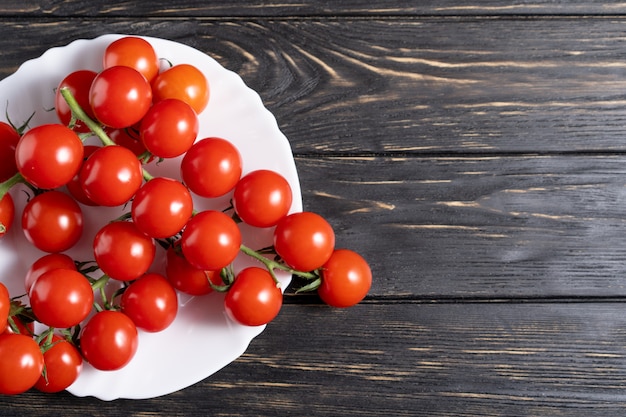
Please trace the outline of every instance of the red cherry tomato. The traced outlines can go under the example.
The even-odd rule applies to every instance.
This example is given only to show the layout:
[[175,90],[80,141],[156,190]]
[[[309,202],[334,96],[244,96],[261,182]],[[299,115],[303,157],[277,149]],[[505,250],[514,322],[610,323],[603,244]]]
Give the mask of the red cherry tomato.
[[46,350],[43,355],[45,366],[45,373],[40,376],[34,387],[41,392],[52,393],[63,391],[76,381],[83,367],[83,359],[78,349],[71,343],[58,335],[54,335],[52,339],[53,346]]
[[44,273],[54,269],[58,269],[77,270],[76,264],[72,258],[66,254],[60,253],[51,253],[41,257],[34,262],[29,269],[26,274],[24,283],[26,292],[28,294],[34,282]]
[[19,133],[8,123],[0,121],[0,182],[3,182],[10,178],[18,172],[15,159],[15,150],[20,137]]
[[9,316],[11,304],[10,296],[8,290],[4,284],[0,281],[0,333],[3,333],[7,327],[8,323],[7,322]]
[[109,207],[118,206],[124,204],[130,200],[140,187],[143,181],[143,175],[141,163],[132,151],[121,146],[114,145],[101,147],[94,151],[84,163],[79,174],[79,179],[86,196],[96,204]]
[[231,263],[238,254],[242,239],[238,226],[232,218],[219,211],[207,210],[197,214],[189,220],[182,235],[181,242],[181,250],[188,262],[197,268],[205,270],[219,270]]
[[114,66],[105,69],[96,76],[90,88],[89,97],[91,107],[95,116],[102,124],[114,128],[124,128],[134,125],[142,119],[152,104],[152,91],[149,83],[143,75],[135,69],[125,66]]
[[83,216],[81,208],[76,201],[66,194],[59,191],[51,190],[38,195],[31,199],[26,205],[22,214],[22,228],[26,239],[39,249],[45,252],[62,252],[74,246],[81,237],[83,230]]
[[191,195],[185,186],[177,180],[160,177],[152,179],[144,184],[135,195],[131,208],[132,218],[137,228],[148,236],[155,238],[164,238],[172,236],[181,231],[193,213],[193,203]]
[[354,305],[361,301],[367,294],[371,286],[372,280],[372,275],[371,270],[367,262],[356,252],[346,249],[338,249],[333,252],[330,258],[321,268],[321,275],[322,281],[321,285],[318,289],[318,294],[323,301],[330,306],[339,307],[349,307]]
[[270,170],[257,170],[249,173],[242,177],[235,187],[233,195],[233,203],[235,210],[242,221],[252,226],[261,227],[269,227],[273,226],[282,218],[288,214],[292,204],[292,193],[290,185],[284,177],[278,173]]
[[237,148],[227,140],[215,137],[203,139],[193,144],[181,161],[181,176],[184,182],[192,192],[202,197],[213,198],[221,196],[231,191],[240,179],[242,172],[242,158]]
[[33,387],[39,378],[44,368],[44,358],[39,346],[35,340],[28,336],[20,334],[4,333],[0,335],[0,394],[10,395],[14,395],[22,393]]
[[116,66],[127,66],[139,71],[150,83],[158,73],[159,69],[159,62],[157,54],[150,43],[142,38],[127,36],[114,41],[108,45],[104,52],[103,61],[103,67],[108,68]]
[[132,320],[120,311],[104,310],[94,315],[84,326],[80,335],[80,349],[84,359],[98,370],[111,371],[120,369],[127,365],[135,355],[138,345],[138,331]]
[[218,271],[206,271],[192,266],[176,248],[173,246],[167,249],[166,260],[166,275],[168,280],[174,288],[184,293],[192,295],[204,295],[213,291],[209,281],[216,285],[224,285]]
[[27,181],[36,187],[44,189],[53,189],[66,184],[76,175],[83,161],[83,146],[81,140],[74,131],[60,124],[45,124],[29,129],[20,139],[15,150],[15,159],[18,170]]
[[12,197],[8,192],[0,200],[0,238],[3,236],[11,229],[15,215],[15,209],[14,202]]
[[16,328],[15,331],[8,323],[4,333],[11,334],[21,334],[29,336],[34,336],[34,322],[29,320],[22,316],[17,315],[10,316]]
[[[97,204],[87,196],[84,190],[80,181],[80,170],[66,185],[68,191],[71,196],[78,202],[84,205],[89,206],[97,206]],[[84,151],[83,164],[86,159],[95,151],[101,147],[93,145],[84,145]],[[82,169],[82,163],[81,166]]]
[[193,144],[197,137],[199,126],[198,117],[192,108],[187,103],[177,99],[164,99],[154,104],[148,111],[141,122],[140,129],[140,134],[141,140],[146,149],[159,158],[172,158],[184,154]]
[[137,327],[148,332],[159,332],[167,328],[175,319],[178,309],[178,303],[176,291],[166,278],[159,274],[153,273],[149,273],[132,282],[125,290],[121,297],[120,306],[123,313],[130,317]]
[[227,293],[224,302],[225,310],[230,317],[241,324],[249,326],[255,326],[267,324],[277,316],[282,306],[283,296],[275,281],[267,270],[259,267],[248,267],[240,272],[236,277],[233,284]]
[[[138,127],[130,127],[122,129],[107,129],[107,133],[110,139],[116,144],[127,148],[133,152],[138,157],[147,152],[147,150],[140,139]],[[151,158],[146,162],[149,162],[153,159]]]
[[117,221],[106,224],[96,234],[93,245],[96,262],[103,272],[114,279],[122,281],[131,281],[136,279],[147,272],[153,262],[156,251],[154,240],[138,230],[133,222]]
[[[89,103],[89,92],[92,83],[97,74],[95,71],[87,70],[77,70],[67,75],[60,83],[55,94],[55,110],[60,122],[65,126],[69,126],[72,116],[71,110],[61,93],[61,88],[67,88],[80,106],[91,119],[95,117]],[[88,132],[90,129],[82,121],[78,120],[72,129],[77,132]]]
[[30,303],[34,314],[40,322],[48,326],[58,328],[67,328],[75,326],[84,320],[92,309],[94,298],[92,287],[86,277],[76,270],[62,269],[53,269],[42,274],[33,284],[29,293]]
[[291,267],[300,271],[311,271],[319,268],[329,259],[334,250],[335,240],[334,231],[328,222],[318,214],[310,212],[301,212],[288,215],[279,221],[274,231],[274,247],[278,255]]
[[189,104],[198,115],[206,108],[209,100],[210,94],[209,82],[201,71],[194,66],[187,64],[178,64],[160,73],[152,82],[152,87],[155,103],[168,98],[175,98],[183,101]]

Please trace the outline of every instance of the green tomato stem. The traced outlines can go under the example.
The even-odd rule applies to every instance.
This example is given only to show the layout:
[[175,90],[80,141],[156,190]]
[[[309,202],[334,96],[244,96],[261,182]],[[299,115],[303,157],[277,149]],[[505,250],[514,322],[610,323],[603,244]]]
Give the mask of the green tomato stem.
[[281,270],[306,279],[316,279],[319,277],[313,272],[307,272],[295,270],[284,264],[275,260],[269,259],[256,251],[242,244],[240,247],[241,252],[263,263],[270,273],[278,286],[280,286],[280,283],[275,275],[274,270],[275,269]]
[[111,140],[102,127],[102,126],[90,118],[81,107],[71,92],[69,88],[64,87],[59,90],[61,94],[73,113],[74,117],[85,123],[93,133],[97,136],[104,146],[108,146],[115,145],[115,141]]
[[[71,92],[68,87],[64,87],[59,90],[71,110],[73,115],[76,119],[81,120],[98,138],[104,146],[111,146],[116,144],[107,134],[100,124],[89,117],[79,104]],[[144,179],[148,181],[154,178],[148,171],[142,168],[142,174]],[[140,157],[141,160],[145,160],[146,156],[145,155]]]

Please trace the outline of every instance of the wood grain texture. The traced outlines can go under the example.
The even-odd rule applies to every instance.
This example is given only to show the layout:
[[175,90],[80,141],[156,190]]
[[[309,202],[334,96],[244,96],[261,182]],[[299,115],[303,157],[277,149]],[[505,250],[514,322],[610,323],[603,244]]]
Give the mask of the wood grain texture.
[[306,209],[324,214],[336,229],[338,246],[354,248],[369,260],[375,275],[372,290],[363,304],[348,310],[327,309],[315,296],[288,294],[281,314],[236,362],[196,385],[164,397],[141,401],[120,400],[108,403],[89,398],[31,392],[15,397],[0,397],[0,415],[5,416],[376,416],[623,416],[626,373],[624,341],[625,254],[626,146],[623,133],[626,78],[623,37],[626,20],[625,4],[582,1],[490,1],[361,2],[171,1],[136,2],[7,0],[0,5],[0,76],[8,76],[24,61],[38,56],[49,48],[111,32],[170,38],[202,50],[239,75],[260,95],[293,145]]
[[0,8],[0,13],[9,16],[42,16],[56,17],[79,16],[102,16],[111,17],[146,16],[162,18],[174,16],[183,17],[281,17],[286,18],[320,16],[325,17],[348,16],[407,16],[440,15],[446,16],[469,15],[554,15],[623,14],[626,10],[626,6],[620,2],[608,3],[600,3],[587,0],[566,1],[562,0],[554,1],[545,0],[506,2],[499,0],[476,1],[456,0],[407,2],[398,0],[387,0],[374,3],[357,0],[335,2],[327,0],[321,1],[299,1],[289,0],[278,2],[270,2],[257,0],[217,1],[206,2],[198,1],[175,2],[164,0],[145,2],[99,0],[95,1],[81,0],[56,0],[34,1],[4,0]]
[[[621,40],[626,20],[618,19],[484,20],[471,18],[410,20],[404,19],[369,19],[302,21],[280,20],[263,21],[104,20],[6,22],[4,28],[14,36],[0,40],[1,78],[9,75],[21,62],[38,56],[50,47],[64,45],[77,38],[90,38],[109,32],[158,36],[186,43],[211,55],[226,67],[240,74],[249,85],[257,91],[275,115],[297,154],[355,154],[494,153],[623,152],[626,148],[622,132],[626,71]],[[571,32],[578,34],[575,43],[571,39]]]
[[301,179],[305,209],[323,213],[337,229],[338,245],[355,248],[371,261],[376,278],[371,293],[372,297],[477,297],[626,296],[623,282],[626,266],[624,207],[626,196],[626,160],[621,156],[530,156],[510,156],[418,158],[373,157],[369,158],[300,158],[296,160]]
[[0,397],[0,409],[5,417],[21,417],[26,409],[32,416],[73,415],[141,417],[154,415],[173,416],[446,416],[469,417],[508,416],[618,416],[626,405],[622,387],[626,372],[624,344],[626,323],[621,303],[554,304],[464,303],[460,304],[402,304],[362,305],[350,310],[332,310],[319,306],[288,306],[262,336],[254,341],[245,355],[212,377],[180,392],[151,400],[103,402],[61,394],[53,396],[33,392],[13,398]]

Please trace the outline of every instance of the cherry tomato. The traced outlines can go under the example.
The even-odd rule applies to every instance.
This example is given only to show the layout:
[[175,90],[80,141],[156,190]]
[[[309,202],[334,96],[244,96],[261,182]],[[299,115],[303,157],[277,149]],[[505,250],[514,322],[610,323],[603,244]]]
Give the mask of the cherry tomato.
[[136,193],[131,206],[131,216],[137,228],[148,236],[155,238],[164,238],[172,236],[181,231],[193,213],[193,203],[191,195],[188,190],[181,182],[170,178],[156,177],[145,183]]
[[280,289],[268,271],[265,269],[257,267],[248,267],[238,273],[233,284],[227,293],[224,302],[225,310],[230,317],[241,324],[249,326],[255,326],[267,324],[277,316],[282,306],[283,297]]
[[15,175],[18,171],[15,159],[15,150],[20,137],[19,133],[8,123],[0,121],[0,182],[3,182]]
[[11,304],[10,296],[8,290],[4,284],[0,281],[0,333],[3,333],[6,329],[8,324],[7,321],[9,316]]
[[68,195],[60,191],[52,190],[38,195],[31,199],[23,209],[21,224],[25,237],[37,248],[45,252],[62,252],[74,246],[81,237],[83,230],[83,213],[78,203]]
[[26,293],[28,294],[34,282],[44,273],[54,269],[77,270],[76,264],[72,258],[66,254],[60,253],[52,253],[43,256],[36,260],[27,271],[24,282]]
[[122,205],[129,201],[140,187],[143,181],[142,165],[133,152],[124,147],[114,145],[101,147],[94,151],[84,163],[79,174],[79,180],[87,197],[97,205],[110,207]]
[[[91,119],[95,118],[89,102],[89,92],[92,83],[97,74],[95,71],[87,70],[77,70],[67,75],[60,83],[55,94],[55,110],[60,122],[65,126],[69,126],[72,116],[72,111],[61,93],[61,88],[66,88],[70,91],[80,107]],[[77,120],[75,124],[72,128],[74,131],[84,133],[90,130],[83,121]]]
[[132,282],[125,290],[121,297],[120,306],[123,313],[130,317],[137,327],[148,332],[159,332],[167,328],[175,319],[178,309],[178,305],[177,294],[174,288],[163,275],[155,273],[149,273]]
[[[108,129],[106,130],[109,137],[115,144],[128,148],[130,150],[138,157],[147,152],[147,150],[141,141],[139,134],[139,127],[134,126],[122,129]],[[152,161],[153,157],[148,159],[148,162]]]
[[231,191],[239,180],[242,174],[242,158],[237,148],[227,140],[215,137],[209,137],[194,143],[186,153],[181,162],[181,176],[184,182],[192,192],[202,197],[213,198],[221,196]]
[[87,317],[93,307],[94,297],[92,287],[86,277],[76,270],[64,269],[52,269],[42,274],[33,284],[29,293],[30,303],[34,314],[39,322],[51,327],[60,328],[68,328],[77,325]]
[[[68,191],[71,196],[78,202],[84,205],[89,206],[96,206],[98,205],[94,202],[86,195],[84,190],[80,181],[80,170],[66,185]],[[84,153],[83,162],[96,150],[100,148],[99,146],[91,145],[84,145]]]
[[152,91],[150,85],[144,76],[135,69],[125,66],[114,66],[105,69],[96,76],[90,88],[89,99],[91,107],[96,118],[104,125],[114,128],[124,128],[134,125],[142,119],[152,104]]
[[273,226],[282,218],[288,214],[292,204],[292,193],[290,185],[284,177],[275,171],[261,169],[251,172],[242,177],[235,187],[233,195],[233,203],[235,210],[242,221],[252,226],[261,227],[269,227]]
[[0,200],[0,238],[6,234],[10,230],[12,226],[15,214],[15,209],[14,202],[12,197],[8,192]]
[[176,98],[188,103],[194,110],[199,115],[206,107],[209,101],[210,93],[209,82],[201,71],[194,66],[187,64],[178,64],[160,73],[152,82],[153,98],[155,103],[167,98]]
[[242,239],[239,228],[233,219],[220,211],[208,210],[197,214],[189,220],[182,234],[181,243],[182,252],[189,263],[197,268],[205,270],[219,270],[231,263],[238,254]]
[[156,251],[154,240],[137,229],[134,223],[123,221],[116,221],[104,225],[96,234],[93,245],[95,258],[98,265],[104,273],[114,279],[122,281],[131,281],[136,279],[147,272],[153,262]]
[[59,187],[68,183],[78,171],[82,163],[83,157],[83,145],[76,133],[67,127],[59,124],[43,124],[28,130],[20,139],[17,145],[15,153],[16,164],[19,171],[26,180],[36,187],[44,189],[51,189]]
[[356,252],[346,249],[338,249],[333,252],[330,258],[321,268],[321,275],[322,281],[321,285],[318,289],[318,294],[323,301],[330,306],[339,307],[349,307],[354,305],[361,301],[367,294],[371,286],[372,280],[372,275],[371,270],[367,262]]
[[197,137],[199,126],[198,118],[195,112],[187,103],[177,99],[164,99],[154,104],[149,110],[141,122],[140,129],[140,134],[141,140],[148,151],[160,158],[170,158],[182,155],[192,146]]
[[44,368],[44,358],[39,346],[35,340],[28,336],[20,334],[4,333],[0,335],[0,394],[10,395],[14,395],[22,393],[33,387],[39,378]]
[[135,354],[138,346],[138,331],[132,320],[121,311],[104,310],[94,315],[83,327],[80,336],[80,349],[85,360],[98,370],[109,371],[121,369],[131,361]]
[[104,52],[103,61],[103,67],[108,68],[116,66],[128,66],[138,71],[150,82],[158,74],[159,68],[159,62],[157,54],[150,43],[142,38],[127,36],[114,41],[108,45]]
[[46,350],[43,355],[45,366],[45,373],[40,376],[34,387],[41,392],[52,393],[63,391],[76,381],[83,367],[83,359],[78,349],[70,342],[55,334],[52,339],[52,347]]
[[213,291],[209,281],[216,285],[224,285],[218,271],[206,271],[192,266],[176,248],[173,246],[167,249],[166,258],[166,275],[168,280],[174,288],[186,294],[193,295],[204,295]]
[[34,336],[34,322],[20,315],[14,315],[10,316],[16,328],[16,332],[8,323],[4,333],[9,334],[21,334],[26,335],[31,337]]
[[318,214],[310,212],[301,212],[288,215],[279,221],[274,231],[274,247],[278,255],[291,267],[300,271],[311,271],[319,268],[328,260],[333,252],[335,243],[335,234],[329,223]]

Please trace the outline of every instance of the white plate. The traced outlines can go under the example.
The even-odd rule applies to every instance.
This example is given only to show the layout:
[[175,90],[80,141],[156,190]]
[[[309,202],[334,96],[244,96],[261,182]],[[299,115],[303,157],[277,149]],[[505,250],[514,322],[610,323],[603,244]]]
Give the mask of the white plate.
[[[86,364],[80,377],[67,391],[77,396],[93,396],[105,400],[121,398],[140,399],[160,396],[180,390],[206,378],[242,355],[252,339],[262,332],[265,327],[245,327],[232,322],[225,316],[221,293],[198,297],[181,296],[179,313],[173,324],[163,332],[152,334],[140,332],[137,354],[129,365],[118,371],[108,372],[98,371]],[[289,142],[279,129],[273,115],[264,107],[258,94],[245,85],[239,76],[221,66],[206,54],[188,46],[171,41],[146,37],[161,58],[165,58],[174,64],[187,63],[197,66],[208,78],[211,90],[210,104],[200,116],[199,139],[211,136],[224,137],[237,146],[242,155],[244,173],[263,168],[275,170],[285,176],[291,185],[294,197],[291,212],[302,211],[301,191]],[[44,123],[57,122],[55,112],[50,110],[54,104],[54,90],[66,74],[79,69],[101,70],[102,54],[107,44],[124,35],[106,35],[90,40],[77,40],[64,47],[50,49],[40,57],[26,62],[13,74],[0,82],[1,106],[8,105],[7,113],[14,124],[20,125],[35,111],[30,127]],[[16,188],[11,191],[16,203],[16,220],[10,232],[0,242],[0,279],[8,288],[12,296],[24,293],[23,278],[31,263],[44,254],[31,246],[25,239],[19,225],[19,214],[26,203],[26,195]],[[91,245],[94,233],[102,225],[124,212],[119,208],[103,208],[93,209],[82,206],[86,225],[83,237],[77,246],[66,252],[78,260],[93,260]],[[244,243],[254,248],[268,246],[272,243],[271,229],[260,229],[242,226]],[[150,164],[148,170],[153,174],[179,178],[179,158],[158,165]],[[195,209],[211,208],[220,209],[227,207],[230,195],[216,200],[196,199]],[[236,270],[255,263],[242,255],[233,263]],[[159,250],[153,271],[164,271],[164,252]],[[290,274],[278,273],[284,289],[290,281]],[[0,115],[6,114],[2,107]]]

